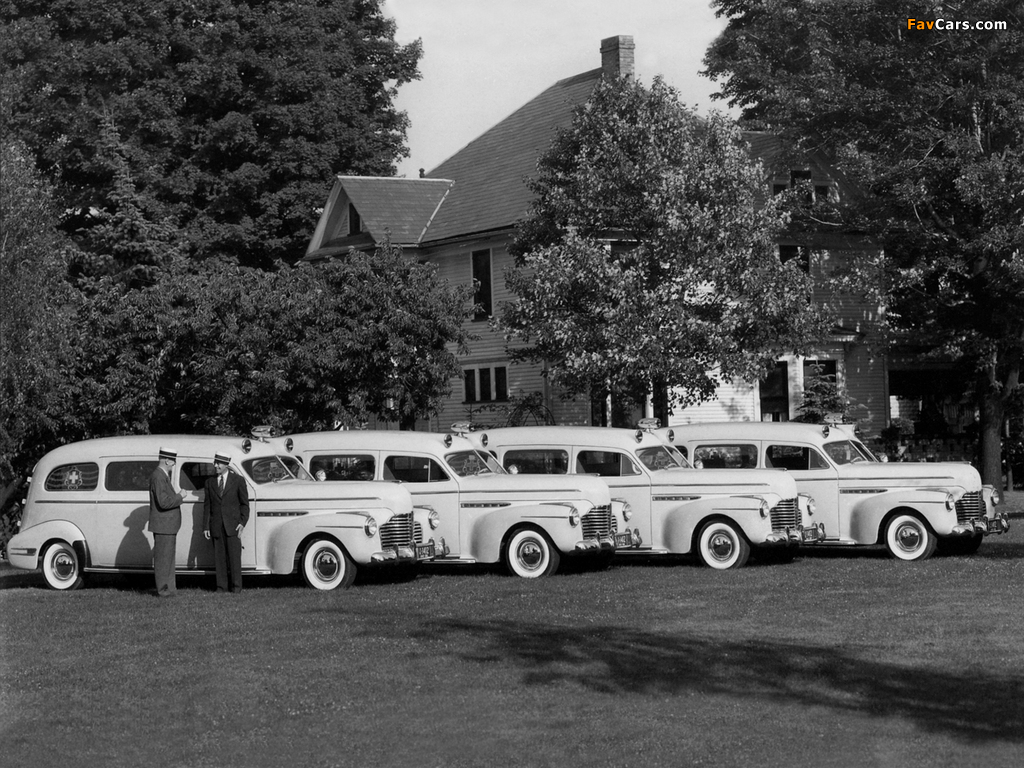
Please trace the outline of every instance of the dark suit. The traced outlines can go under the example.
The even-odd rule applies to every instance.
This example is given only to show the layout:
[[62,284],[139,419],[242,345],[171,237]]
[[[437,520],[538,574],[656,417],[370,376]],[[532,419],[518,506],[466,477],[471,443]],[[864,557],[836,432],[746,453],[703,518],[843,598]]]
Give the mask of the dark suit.
[[159,595],[173,595],[176,591],[175,571],[176,551],[176,536],[181,524],[181,496],[174,489],[169,477],[163,469],[159,467],[150,475],[149,490],[149,528],[154,538],[154,550],[153,554],[156,588]]
[[242,589],[241,560],[241,541],[238,534],[238,525],[247,525],[249,517],[249,501],[245,482],[229,470],[225,475],[225,488],[221,492],[219,475],[209,478],[205,485],[203,526],[209,532],[214,548],[217,590],[226,591],[229,587],[234,593]]

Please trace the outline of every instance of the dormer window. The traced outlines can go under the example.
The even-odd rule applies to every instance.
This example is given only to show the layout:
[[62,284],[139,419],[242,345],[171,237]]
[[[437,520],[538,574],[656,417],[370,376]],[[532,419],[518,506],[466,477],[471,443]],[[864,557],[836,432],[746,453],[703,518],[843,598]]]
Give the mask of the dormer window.
[[361,220],[359,214],[354,205],[350,203],[348,207],[348,235],[358,235],[361,231]]

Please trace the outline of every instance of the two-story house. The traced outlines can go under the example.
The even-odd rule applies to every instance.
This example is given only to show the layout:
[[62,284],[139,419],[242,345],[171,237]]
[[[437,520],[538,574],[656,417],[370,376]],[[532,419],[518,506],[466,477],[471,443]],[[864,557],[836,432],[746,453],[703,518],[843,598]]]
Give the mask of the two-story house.
[[[601,67],[559,81],[435,168],[415,179],[337,176],[304,259],[311,261],[343,255],[351,248],[372,249],[389,231],[392,244],[401,245],[408,256],[437,264],[443,277],[464,284],[475,281],[479,312],[468,322],[478,339],[462,359],[463,379],[453,382],[453,392],[442,413],[421,428],[440,429],[462,419],[504,425],[511,406],[528,394],[545,406],[531,411],[535,419],[544,414],[561,424],[600,424],[607,418],[602,404],[593,404],[585,397],[563,400],[544,377],[542,365],[510,364],[502,337],[488,328],[488,319],[509,298],[503,272],[512,262],[507,250],[518,222],[526,213],[533,196],[524,181],[535,174],[537,159],[548,149],[556,130],[570,124],[573,109],[586,101],[602,77],[633,77],[633,39],[624,35],[601,41]],[[728,419],[764,420],[793,418],[800,403],[804,378],[813,368],[838,378],[851,398],[862,406],[858,413],[867,434],[876,433],[888,423],[888,399],[885,358],[871,345],[870,327],[879,310],[852,299],[821,295],[816,300],[835,302],[841,319],[830,340],[813,359],[791,357],[780,360],[775,371],[763,382],[735,382],[721,387],[717,400],[675,413],[672,423]],[[825,274],[853,251],[871,247],[863,242],[820,233],[779,243],[781,258],[800,258],[812,275]],[[840,196],[846,193],[843,184],[815,157],[795,168],[780,168],[775,182],[779,189],[808,178],[814,195]],[[771,169],[778,165],[779,142],[767,134],[748,134],[751,151]]]

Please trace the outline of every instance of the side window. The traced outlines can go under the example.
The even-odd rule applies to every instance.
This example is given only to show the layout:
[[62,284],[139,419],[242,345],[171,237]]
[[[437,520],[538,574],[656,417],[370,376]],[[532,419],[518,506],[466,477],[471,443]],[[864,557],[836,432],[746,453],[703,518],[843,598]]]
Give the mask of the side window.
[[110,491],[148,491],[150,477],[158,465],[158,460],[126,460],[124,461],[112,461],[106,466],[104,484],[106,489]]
[[52,470],[46,479],[44,487],[47,491],[89,491],[97,489],[99,474],[99,469],[97,463],[80,463],[59,466]]
[[568,452],[560,449],[523,449],[507,451],[504,457],[503,465],[508,472],[514,474],[568,474]]
[[449,479],[438,463],[428,457],[400,456],[395,455],[384,458],[383,479],[403,482],[418,483],[441,482]]
[[199,490],[204,488],[207,479],[217,474],[213,463],[207,462],[185,462],[181,465],[180,486],[183,490]]
[[829,468],[827,461],[813,448],[805,446],[779,445],[772,445],[767,448],[766,455],[766,467],[781,468],[794,471],[803,471],[817,469],[825,469]]
[[372,480],[375,476],[375,460],[372,454],[329,454],[327,455],[315,455],[310,461],[309,472],[316,478],[318,471],[323,471],[327,481],[353,481]]
[[757,466],[757,447],[753,444],[723,444],[721,445],[704,445],[695,447],[693,454],[693,463],[706,469],[727,468],[753,468]]
[[602,477],[619,477],[641,475],[640,471],[628,455],[614,451],[605,451],[589,450],[578,453],[576,472],[582,474],[596,474]]

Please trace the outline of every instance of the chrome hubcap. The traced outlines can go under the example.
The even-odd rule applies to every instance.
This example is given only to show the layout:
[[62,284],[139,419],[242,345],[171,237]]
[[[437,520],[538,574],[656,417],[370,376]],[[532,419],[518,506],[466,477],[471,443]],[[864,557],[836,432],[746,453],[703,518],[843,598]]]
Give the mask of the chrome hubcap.
[[543,550],[535,541],[529,540],[521,543],[517,549],[517,561],[525,568],[531,570],[536,570],[541,564],[543,560]]
[[76,569],[74,558],[70,556],[67,552],[60,552],[54,558],[52,562],[54,575],[61,580],[65,581],[73,577]]
[[711,556],[720,561],[728,560],[732,556],[734,549],[734,544],[732,538],[725,533],[721,532],[715,532],[710,539],[708,548]]
[[897,531],[896,539],[898,545],[903,551],[910,552],[916,551],[922,544],[922,536],[921,532],[916,526],[910,525],[902,525]]
[[314,570],[318,578],[324,581],[329,581],[336,577],[339,571],[339,562],[334,553],[328,550],[324,550],[317,553],[314,559]]

